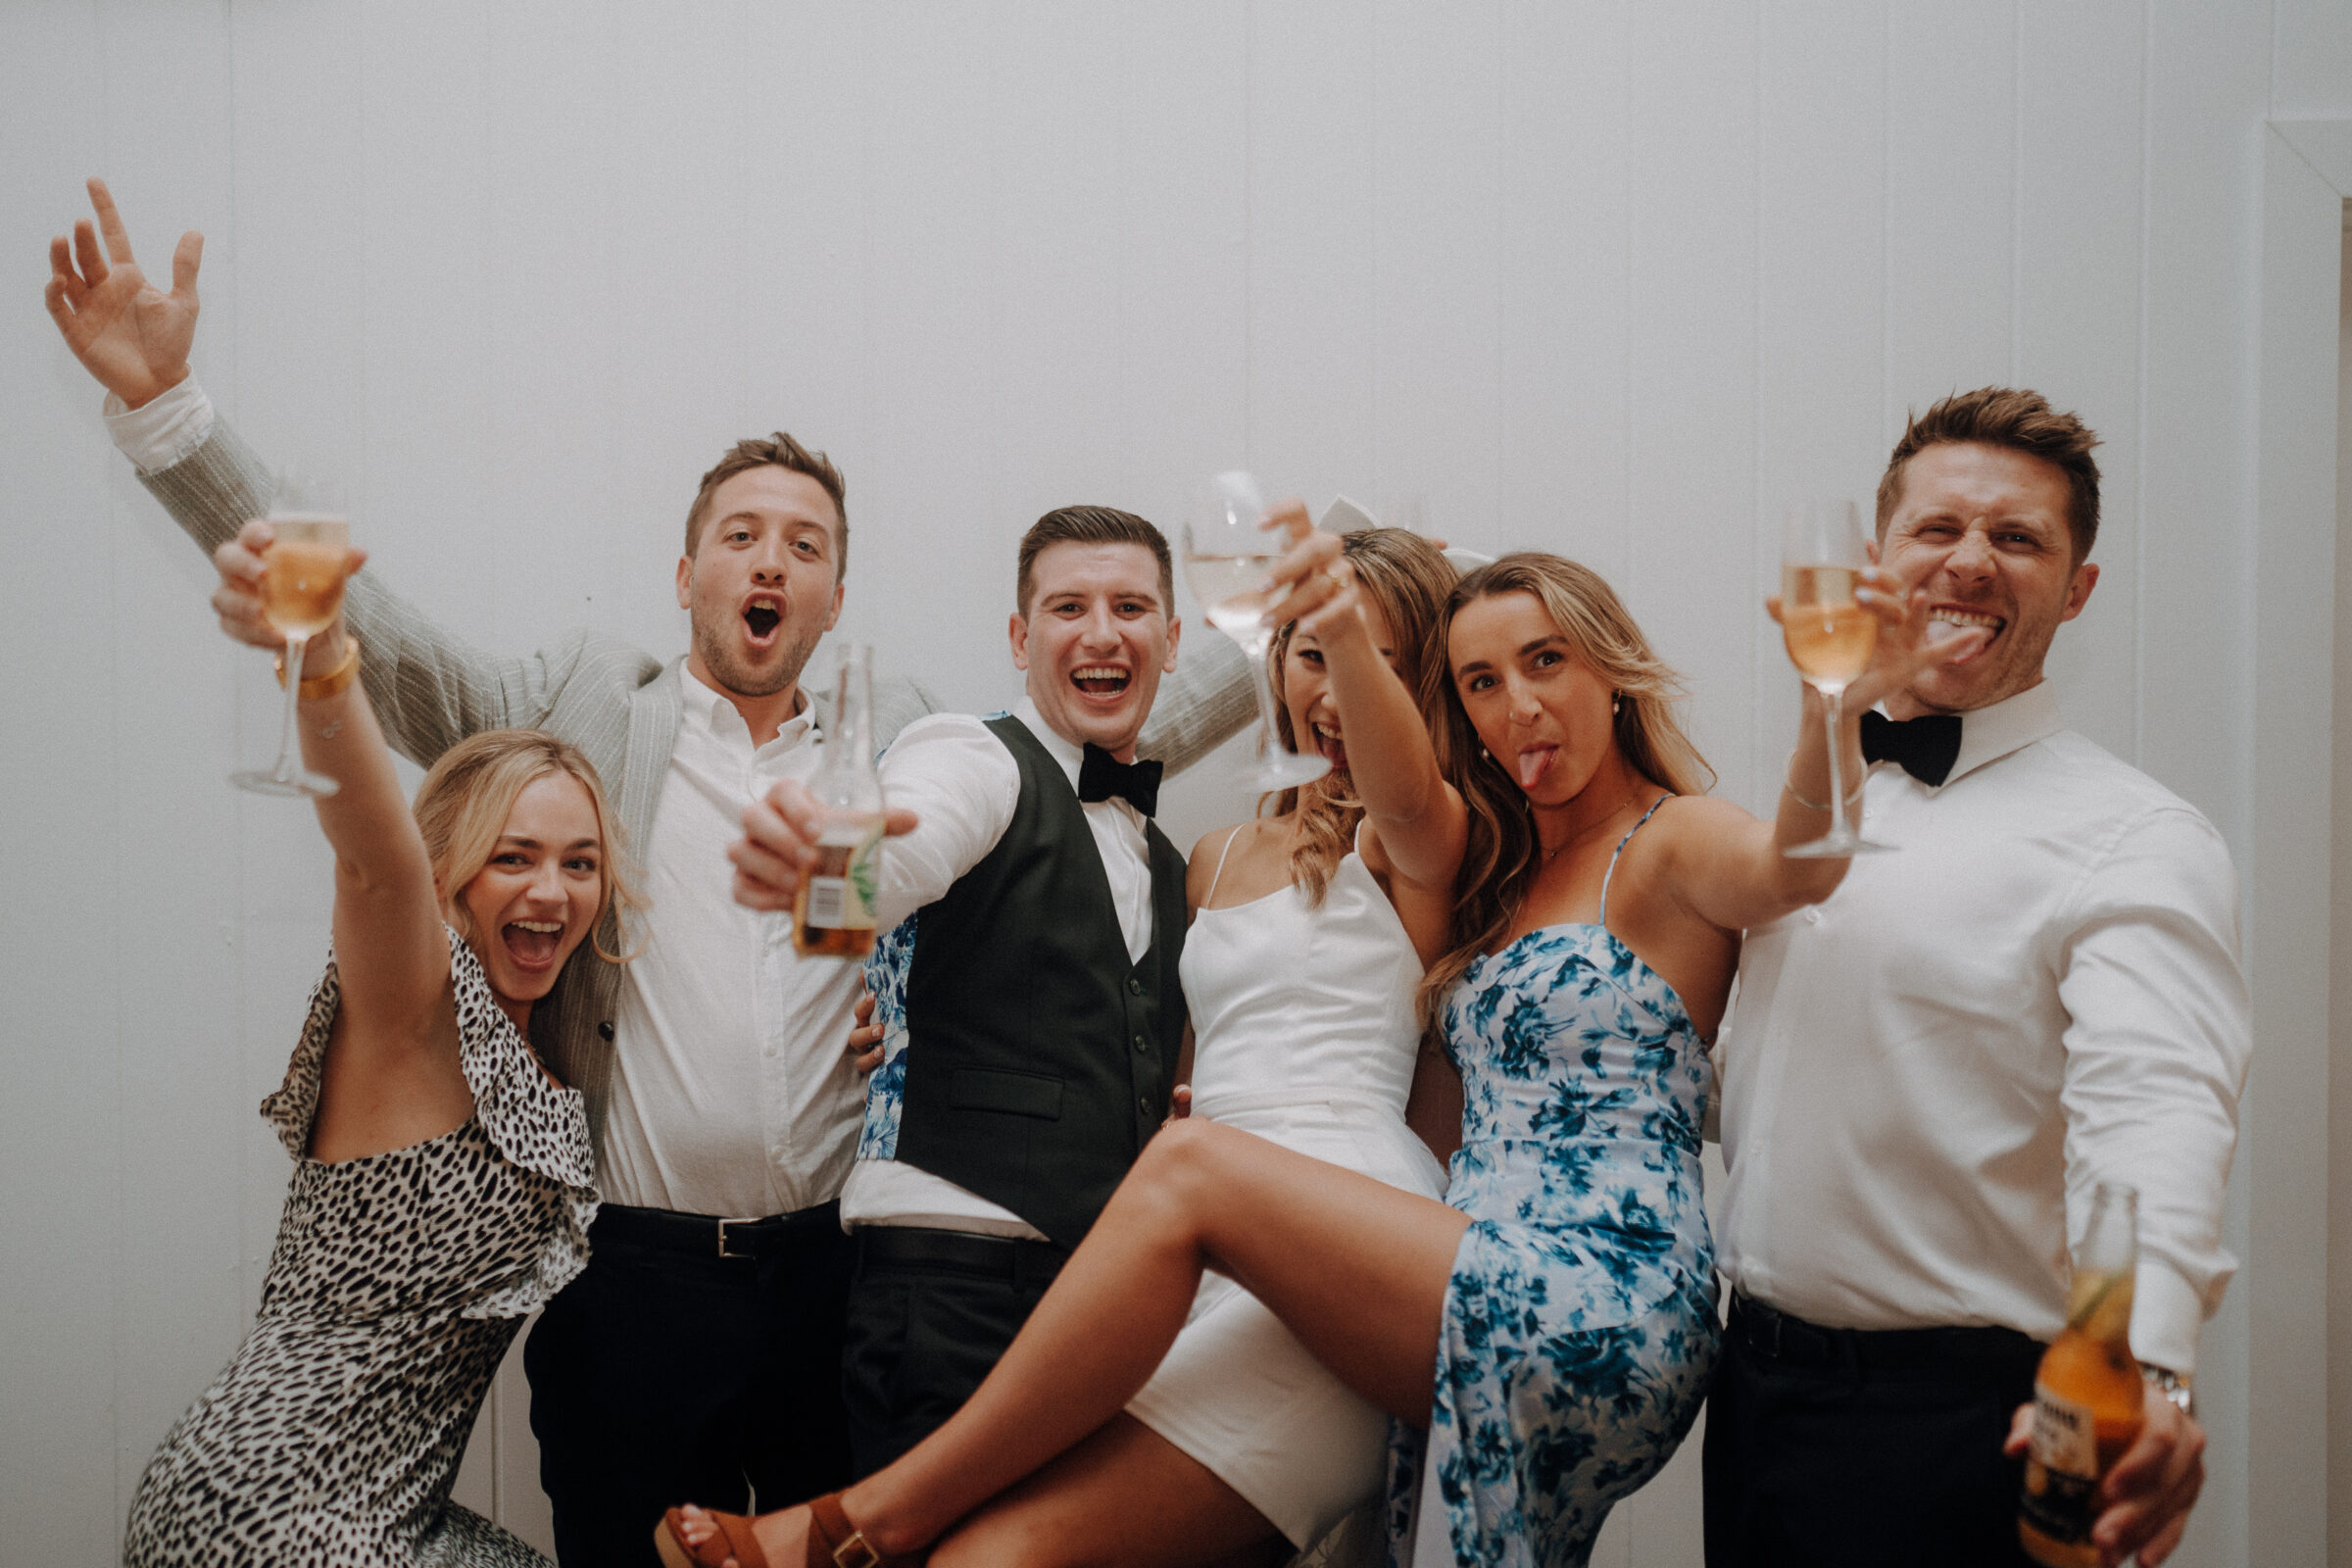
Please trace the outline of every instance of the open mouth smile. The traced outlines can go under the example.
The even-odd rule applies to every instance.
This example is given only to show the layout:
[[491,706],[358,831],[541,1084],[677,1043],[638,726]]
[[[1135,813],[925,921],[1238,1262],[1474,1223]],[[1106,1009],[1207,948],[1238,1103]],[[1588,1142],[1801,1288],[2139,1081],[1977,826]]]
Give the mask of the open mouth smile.
[[779,596],[756,593],[747,604],[742,616],[750,640],[755,647],[764,647],[771,643],[783,617],[783,604]]
[[523,921],[509,922],[501,929],[502,941],[510,957],[520,967],[528,971],[542,972],[554,965],[564,928],[564,921]]
[[1345,773],[1348,769],[1348,754],[1346,744],[1340,729],[1316,720],[1310,726],[1314,749],[1327,760],[1335,771]]
[[1070,680],[1081,692],[1094,697],[1116,698],[1124,694],[1132,679],[1131,672],[1124,667],[1102,664],[1080,665],[1071,671]]

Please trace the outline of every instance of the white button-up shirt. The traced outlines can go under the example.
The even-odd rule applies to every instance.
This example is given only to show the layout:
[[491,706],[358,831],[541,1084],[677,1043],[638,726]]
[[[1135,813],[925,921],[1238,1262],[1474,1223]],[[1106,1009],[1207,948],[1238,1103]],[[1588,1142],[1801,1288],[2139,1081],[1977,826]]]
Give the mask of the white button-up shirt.
[[802,957],[792,944],[790,915],[754,911],[734,903],[728,850],[741,836],[744,809],[781,779],[808,780],[824,758],[808,706],[766,744],[754,748],[748,725],[731,702],[681,668],[681,724],[641,860],[652,918],[637,923],[643,946],[625,967],[617,1017],[614,1076],[600,1163],[600,1189],[611,1202],[728,1216],[759,1216],[809,1207],[837,1197],[850,1168],[863,1090],[843,1051],[859,986],[859,964],[839,958]]
[[[1013,817],[1021,788],[1018,765],[1007,748],[976,716],[935,713],[907,724],[886,754],[879,768],[890,805],[912,808],[920,822],[914,832],[885,841],[875,909],[884,930],[938,899],[995,849]],[[858,1159],[843,1195],[842,1224],[925,1227],[1042,1240],[1043,1234],[1002,1206],[902,1160]],[[1145,818],[1123,798],[1082,806],[1101,858],[1131,962],[1140,962],[1152,941],[1152,892]],[[1013,713],[1061,766],[1075,790],[1084,749],[1054,732],[1026,698]]]
[[1748,933],[1721,1054],[1722,1142],[1729,1174],[1720,1222],[1720,1262],[1736,1287],[1765,1303],[1825,1325],[1870,1330],[2000,1323],[2046,1341],[2064,1327],[2070,1236],[2080,1238],[2094,1182],[2126,1182],[2139,1191],[2139,1259],[2131,1340],[2140,1358],[2184,1372],[2236,1263],[2220,1246],[2224,1192],[2250,1046],[2249,1002],[2240,964],[2234,872],[2220,835],[2194,808],[2063,725],[2047,683],[1964,717],[1960,753],[1944,785],[1931,788],[1888,764],[1873,770],[1865,792],[1866,832],[1900,853],[1858,858],[1830,901]]

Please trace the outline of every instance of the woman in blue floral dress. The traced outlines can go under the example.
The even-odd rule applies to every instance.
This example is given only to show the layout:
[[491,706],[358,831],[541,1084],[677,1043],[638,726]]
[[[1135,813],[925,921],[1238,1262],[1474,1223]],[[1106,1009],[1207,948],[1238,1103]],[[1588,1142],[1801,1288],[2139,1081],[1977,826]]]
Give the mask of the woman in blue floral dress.
[[[1679,689],[1604,581],[1573,562],[1533,554],[1505,557],[1460,581],[1443,626],[1450,696],[1434,746],[1407,692],[1368,645],[1344,564],[1298,625],[1320,641],[1348,725],[1356,786],[1391,865],[1393,897],[1444,901],[1454,941],[1424,980],[1424,1012],[1459,1072],[1461,1141],[1443,1204],[1210,1122],[1178,1121],[1153,1141],[990,1377],[958,1415],[895,1464],[832,1498],[754,1522],[691,1511],[683,1530],[700,1563],[882,1562],[914,1551],[1102,1425],[1141,1389],[1181,1328],[1204,1268],[1238,1280],[1342,1379],[1407,1428],[1393,1488],[1392,1555],[1412,1563],[1582,1565],[1610,1506],[1660,1469],[1694,1418],[1716,1350],[1715,1290],[1700,1190],[1699,1130],[1710,1080],[1705,1054],[1736,970],[1740,930],[1828,896],[1846,862],[1783,855],[1828,828],[1829,760],[1818,700],[1809,693],[1776,819],[1702,795],[1710,775],[1669,710]],[[1881,618],[1880,654],[1846,697],[1851,715],[1930,662],[1974,654],[1974,633],[1928,648],[1924,598],[1871,571],[1859,598]],[[964,1530],[933,1561],[1006,1551],[1024,1562],[1058,1562],[1049,1531],[1013,1544]],[[1846,778],[1863,776],[1852,717],[1841,735]]]

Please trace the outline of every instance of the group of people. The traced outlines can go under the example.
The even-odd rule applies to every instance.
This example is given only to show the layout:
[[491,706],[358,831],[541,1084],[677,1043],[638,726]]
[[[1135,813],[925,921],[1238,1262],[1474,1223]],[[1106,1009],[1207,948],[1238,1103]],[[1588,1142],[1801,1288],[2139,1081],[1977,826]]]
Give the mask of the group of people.
[[[1662,1468],[1704,1405],[1708,1564],[2015,1563],[2022,1404],[2065,1311],[2068,1244],[2095,1181],[2134,1186],[2142,1224],[2132,1343],[2150,1373],[2142,1431],[2103,1483],[2102,1558],[2157,1563],[2177,1545],[2204,1472],[2190,1396],[2197,1332],[2230,1276],[2220,1216],[2250,1036],[2228,853],[2194,808],[2063,726],[2042,663],[2097,582],[2095,436],[2033,392],[1987,387],[1914,416],[1880,485],[1877,559],[1858,595],[1881,628],[1836,742],[1869,830],[1902,852],[1854,861],[1787,856],[1832,821],[1830,739],[1810,692],[1772,817],[1709,797],[1712,774],[1674,715],[1680,688],[1606,581],[1561,556],[1522,552],[1461,571],[1431,542],[1390,527],[1331,533],[1283,507],[1269,671],[1283,739],[1333,767],[1181,854],[1153,823],[1161,770],[1198,760],[1250,716],[1249,668],[1219,638],[1181,643],[1167,542],[1145,517],[1101,505],[1049,512],[1019,541],[1008,638],[1023,699],[994,718],[946,713],[911,680],[877,682],[874,728],[889,816],[868,962],[798,955],[787,918],[823,823],[808,783],[839,725],[803,688],[804,666],[844,602],[849,531],[840,470],[788,434],[737,443],[694,494],[675,580],[692,646],[667,662],[593,632],[522,660],[473,648],[362,570],[296,670],[304,765],[341,785],[317,808],[336,859],[332,954],[270,1116],[297,1165],[254,1333],[167,1439],[137,1490],[124,1548],[132,1564],[543,1562],[449,1493],[483,1393],[519,1325],[560,1561],[571,1565],[1277,1563],[1296,1553],[1416,1564],[1584,1563],[1611,1506]],[[260,610],[269,474],[189,374],[201,239],[182,238],[169,292],[145,280],[102,184],[96,218],[53,244],[49,306],[143,481],[219,567],[214,606],[232,638],[281,648]],[[1717,1116],[1728,1171],[1716,1249],[1701,1197],[1700,1143]],[[390,754],[430,769],[409,807]]]

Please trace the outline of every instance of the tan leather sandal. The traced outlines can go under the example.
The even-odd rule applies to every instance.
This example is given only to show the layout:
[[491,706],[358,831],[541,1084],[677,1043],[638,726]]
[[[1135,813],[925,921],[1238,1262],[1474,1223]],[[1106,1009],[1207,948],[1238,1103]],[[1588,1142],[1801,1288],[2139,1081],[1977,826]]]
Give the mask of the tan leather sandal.
[[665,1568],[722,1568],[730,1556],[742,1568],[768,1568],[767,1560],[752,1530],[752,1517],[732,1513],[710,1511],[718,1532],[698,1546],[690,1545],[683,1533],[683,1509],[671,1506],[654,1533],[654,1544]]

